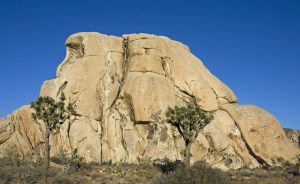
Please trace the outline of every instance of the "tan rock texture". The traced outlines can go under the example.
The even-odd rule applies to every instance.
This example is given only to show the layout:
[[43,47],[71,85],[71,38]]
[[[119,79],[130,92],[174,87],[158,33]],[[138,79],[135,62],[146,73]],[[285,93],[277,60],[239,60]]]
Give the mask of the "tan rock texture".
[[[110,36],[93,32],[84,32],[71,35],[66,42],[67,50],[65,60],[57,67],[57,74],[55,78],[44,82],[40,92],[40,96],[49,96],[58,99],[61,93],[65,94],[68,102],[72,103],[79,115],[64,123],[59,134],[51,137],[51,156],[55,155],[58,149],[62,148],[68,152],[77,149],[78,153],[88,161],[138,162],[148,158],[154,159],[167,157],[172,160],[182,159],[181,152],[184,148],[184,142],[176,128],[165,122],[165,111],[170,106],[192,103],[196,104],[206,111],[213,112],[215,119],[200,134],[192,146],[192,162],[199,160],[205,160],[214,166],[222,169],[248,167],[258,167],[262,165],[272,165],[271,160],[276,157],[282,157],[291,161],[300,153],[299,149],[289,143],[278,121],[270,114],[257,107],[251,106],[241,106],[237,104],[237,98],[230,88],[209,72],[202,62],[191,53],[186,45],[163,36],[159,36],[147,34],[130,34],[120,37]],[[26,105],[0,121],[0,153],[10,146],[16,145],[22,154],[33,154],[39,156],[43,156],[43,148],[41,128],[31,120],[32,110]]]
[[[292,160],[299,149],[292,146],[286,136],[284,131],[281,127],[278,121],[269,113],[258,107],[250,105],[227,104],[222,107],[225,111],[229,113],[233,120],[235,121],[241,132],[242,137],[245,142],[249,147],[249,150],[256,159],[262,163],[264,163],[267,165],[272,165],[272,160],[275,158],[281,157],[286,160]],[[289,146],[287,150],[287,145]]]
[[285,128],[284,130],[286,134],[286,135],[290,141],[290,142],[294,144],[295,146],[300,147],[300,130],[296,130]]

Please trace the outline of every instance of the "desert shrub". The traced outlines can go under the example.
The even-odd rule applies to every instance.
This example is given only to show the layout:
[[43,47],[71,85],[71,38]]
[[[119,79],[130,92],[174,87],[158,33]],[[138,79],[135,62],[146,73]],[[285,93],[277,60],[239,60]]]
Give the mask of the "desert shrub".
[[132,174],[133,173],[137,175],[144,175],[144,173],[146,178],[148,174],[154,172],[159,171],[159,169],[153,165],[152,161],[148,158],[144,159],[141,159],[139,163],[140,164],[125,163],[119,162],[113,163],[109,162],[107,163],[101,164],[103,171],[121,176],[128,175]]
[[70,168],[74,170],[75,169],[76,171],[82,168],[84,169],[88,169],[89,167],[89,163],[88,165],[85,161],[84,163],[84,158],[79,155],[78,156],[77,149],[75,149],[72,153],[69,165]]
[[4,151],[3,157],[14,159],[21,159],[22,157],[17,148],[17,147],[12,145],[12,146],[6,148]]
[[8,149],[3,158],[0,158],[0,183],[44,183],[47,179],[52,177],[56,174],[56,170],[47,170],[45,167],[44,163],[40,160],[35,160],[31,157],[21,157],[18,153],[13,151],[13,149]]
[[281,157],[277,157],[274,159],[272,159],[272,165],[273,163],[274,167],[278,167],[286,169],[291,167],[294,165],[292,164],[288,161]]
[[111,162],[106,162],[101,164],[100,167],[100,172],[103,173],[108,173],[117,176],[123,176],[130,172],[135,168],[133,164],[125,163],[121,163],[119,162],[113,163],[110,161]]
[[16,147],[15,146],[11,146],[7,148],[4,151],[3,157],[0,159],[1,165],[2,166],[8,166],[12,165],[17,167],[18,166],[23,162],[22,157],[19,153]]
[[163,158],[165,159],[157,159],[153,161],[153,164],[154,166],[159,168],[163,174],[167,174],[174,171],[178,168],[183,166],[183,164],[180,160],[172,161],[167,158]]
[[278,168],[270,170],[268,170],[261,168],[249,169],[245,169],[234,171],[233,170],[234,174],[230,173],[232,174],[232,178],[231,183],[234,184],[296,184],[300,183],[300,177],[294,176],[286,171],[286,170],[282,168]]
[[298,154],[296,163],[292,164],[288,163],[290,164],[285,167],[287,167],[286,169],[288,172],[289,173],[293,175],[294,176],[300,176],[300,154],[299,156]]
[[68,168],[73,171],[77,171],[82,168],[83,169],[88,169],[99,164],[92,162],[94,163],[87,163],[83,160],[85,159],[79,155],[78,156],[77,149],[76,149],[71,153],[73,154],[68,154],[64,149],[60,148],[55,156],[51,158],[51,161],[57,164],[64,165]]
[[300,176],[300,154],[298,157],[297,155],[297,159],[296,163],[292,163],[288,161],[287,161],[281,157],[278,157],[274,159],[272,159],[272,164],[274,165],[272,169],[275,170],[283,170],[290,174],[292,174],[294,176]]
[[117,163],[107,162],[101,163],[101,165],[96,168],[91,169],[91,176],[89,176],[98,182],[96,183],[142,183],[153,183],[150,181],[152,181],[156,178],[161,175],[161,173],[160,169],[154,166],[153,165],[151,160],[149,159],[141,159],[139,164],[128,163],[122,162],[115,162]]
[[66,165],[70,163],[71,161],[71,155],[66,152],[68,151],[64,150],[61,146],[55,156],[51,157],[51,159],[50,160],[55,163],[63,165]]
[[226,173],[218,169],[212,168],[209,166],[204,162],[197,162],[191,167],[186,169],[182,167],[182,168],[178,169],[174,172],[173,172],[161,177],[162,178],[158,179],[157,183],[162,184],[218,184],[229,183],[229,175]]

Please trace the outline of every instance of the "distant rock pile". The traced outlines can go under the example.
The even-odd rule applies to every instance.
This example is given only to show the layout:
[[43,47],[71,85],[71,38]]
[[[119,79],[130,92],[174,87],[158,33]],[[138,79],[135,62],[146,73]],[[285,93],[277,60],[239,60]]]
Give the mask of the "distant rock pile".
[[[199,135],[192,147],[192,162],[199,160],[205,160],[213,166],[225,169],[231,168],[236,169],[243,167],[258,167],[262,165],[272,165],[272,159],[279,157],[291,161],[300,153],[299,149],[290,143],[277,120],[270,114],[259,107],[248,105],[238,105],[236,95],[206,68],[202,62],[191,53],[186,45],[166,37],[147,34],[128,34],[121,37],[109,36],[98,33],[78,33],[70,36],[66,42],[67,49],[66,58],[58,67],[56,78],[44,82],[40,92],[40,96],[50,96],[57,99],[63,92],[67,99],[67,103],[71,103],[79,114],[63,125],[60,132],[51,139],[51,151],[54,156],[59,148],[71,152],[75,149],[88,161],[138,162],[148,158],[154,159],[167,157],[172,160],[183,159],[181,152],[184,148],[184,143],[182,138],[175,127],[165,122],[165,112],[168,106],[182,105],[193,102],[204,110],[214,113],[214,120]],[[14,144],[22,154],[43,155],[42,135],[40,131],[40,127],[33,122],[31,116],[32,111],[28,106],[24,106],[0,121],[0,153]]]

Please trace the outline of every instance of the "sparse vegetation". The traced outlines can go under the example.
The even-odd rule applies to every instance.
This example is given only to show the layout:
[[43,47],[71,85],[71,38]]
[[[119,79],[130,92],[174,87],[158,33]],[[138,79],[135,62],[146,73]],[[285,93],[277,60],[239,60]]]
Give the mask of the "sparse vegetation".
[[167,158],[163,158],[165,159],[157,159],[153,161],[153,165],[159,168],[160,168],[160,169],[163,174],[167,174],[170,173],[183,166],[183,164],[180,160],[172,161]]
[[51,161],[56,163],[58,164],[65,165],[69,164],[71,159],[70,159],[71,157],[63,147],[60,147],[58,151],[55,156],[50,159]]
[[[61,147],[55,157],[51,158],[50,168],[41,160],[29,155],[21,155],[18,151],[16,147],[10,147],[5,150],[4,156],[0,160],[0,183],[11,183],[15,184],[24,183],[43,183],[47,184],[70,183],[88,183],[111,184],[119,183],[126,184],[221,184],[279,184],[300,184],[300,154],[297,162],[293,164],[280,157],[273,159],[274,167],[265,169],[261,168],[253,169],[244,168],[239,170],[231,170],[227,172],[211,167],[204,162],[197,162],[192,166],[187,168],[180,160],[172,161],[166,158],[162,159],[151,160],[150,158],[141,160],[139,164],[121,163],[112,163],[111,161],[106,163],[88,163],[84,162],[84,158],[79,156],[76,149],[72,153],[68,153]],[[171,111],[168,116],[173,122],[177,121],[182,132],[187,132],[183,134],[189,141],[193,141],[195,137],[203,127],[211,121],[212,117],[202,114],[206,112],[196,110],[178,110],[178,106],[176,110]],[[190,127],[192,121],[198,121],[197,127]],[[186,120],[181,123],[181,118]],[[192,120],[188,124],[187,120]],[[45,108],[49,110],[50,106]],[[199,123],[199,115],[201,118]],[[203,124],[201,125],[201,119]]]
[[[241,184],[300,184],[300,172],[294,173],[287,168],[279,167],[271,168],[267,170],[261,168],[251,169],[246,168],[234,171],[234,170],[226,172],[212,168],[204,162],[198,162],[186,169],[180,161],[173,162],[167,159],[157,160],[152,161],[149,159],[142,160],[140,164],[118,163],[109,162],[100,164],[94,163],[86,163],[76,156],[71,156],[77,153],[68,154],[62,150],[56,157],[51,158],[51,166],[47,171],[42,160],[36,160],[28,156],[23,158],[14,148],[9,148],[4,156],[0,160],[0,183],[14,184],[33,183],[58,184],[61,183],[67,184],[80,183],[86,183],[113,184],[117,183],[124,184],[174,184],[178,183],[183,184],[212,184],[216,183],[220,184],[224,183]],[[292,166],[299,167],[300,162]],[[70,163],[77,163],[73,165]]]
[[188,168],[181,167],[175,171],[169,174],[163,176],[159,179],[157,183],[160,184],[222,184],[229,183],[230,181],[229,175],[227,173],[220,170],[209,167],[205,162],[196,162],[192,167]]
[[79,156],[76,149],[70,154],[69,154],[62,148],[60,148],[56,155],[50,159],[53,163],[61,165],[65,166],[63,167],[69,170],[74,170],[76,171],[82,168],[84,168],[86,169],[93,165],[100,165],[96,163],[89,163],[89,164],[85,162],[83,157]]
[[199,107],[191,104],[186,105],[188,106],[184,106],[180,107],[176,106],[173,108],[169,107],[166,113],[167,121],[176,127],[183,138],[185,142],[185,149],[183,154],[185,159],[184,161],[186,168],[190,167],[190,163],[191,153],[190,154],[191,146],[192,144],[197,137],[200,131],[208,124],[212,121],[213,117],[212,115],[204,111]]

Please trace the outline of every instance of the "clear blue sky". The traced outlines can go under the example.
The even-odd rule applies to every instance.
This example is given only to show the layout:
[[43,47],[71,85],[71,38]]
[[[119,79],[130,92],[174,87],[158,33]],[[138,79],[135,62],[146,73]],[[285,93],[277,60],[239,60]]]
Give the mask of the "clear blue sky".
[[86,31],[94,31],[114,35],[120,35],[128,33],[151,33],[159,35],[164,35],[187,44],[195,55],[203,60],[206,66],[235,92],[241,104],[254,104],[262,107],[273,114],[279,119],[283,127],[287,127],[300,129],[300,71],[300,0],[209,0],[205,1],[197,0],[191,1],[187,0],[175,1],[151,0],[146,1],[140,0],[107,1],[75,0],[41,0],[37,1],[25,0],[0,0],[0,32],[1,36],[0,53],[0,82],[1,86],[0,95],[0,118],[10,113],[22,105],[27,104],[38,96],[43,81],[54,77],[56,68],[65,56],[64,40],[72,33]]

